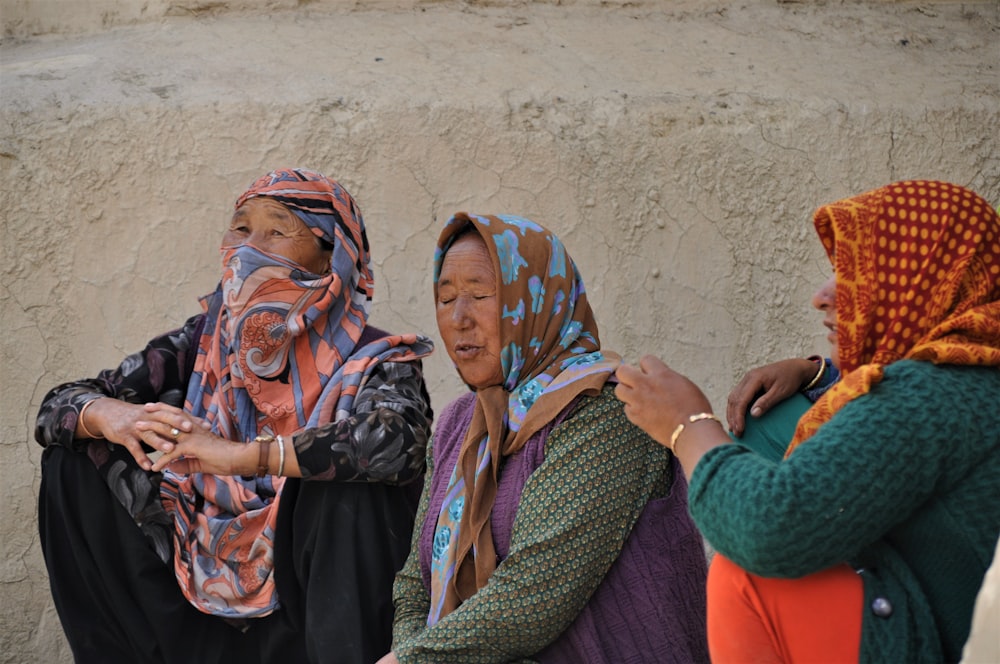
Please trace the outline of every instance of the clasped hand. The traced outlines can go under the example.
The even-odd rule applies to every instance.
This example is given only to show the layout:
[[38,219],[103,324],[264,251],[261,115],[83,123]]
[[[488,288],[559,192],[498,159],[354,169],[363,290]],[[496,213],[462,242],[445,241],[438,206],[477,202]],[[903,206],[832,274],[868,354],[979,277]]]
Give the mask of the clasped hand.
[[[126,447],[139,465],[146,470],[158,472],[168,467],[175,472],[182,474],[198,472],[226,475],[253,474],[253,460],[246,459],[246,446],[212,434],[208,423],[176,407],[160,402],[137,405],[110,398],[101,398],[87,410],[87,427],[110,442]],[[144,444],[162,454],[155,462],[147,453]]]

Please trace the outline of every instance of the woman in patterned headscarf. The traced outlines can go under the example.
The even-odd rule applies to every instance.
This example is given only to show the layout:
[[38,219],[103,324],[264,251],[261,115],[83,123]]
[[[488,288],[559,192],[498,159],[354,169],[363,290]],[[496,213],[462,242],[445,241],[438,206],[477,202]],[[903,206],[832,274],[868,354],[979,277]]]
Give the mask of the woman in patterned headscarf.
[[448,406],[438,421],[428,462],[431,481],[426,483],[410,558],[397,578],[393,650],[382,662],[480,663],[537,660],[549,662],[705,661],[704,618],[705,549],[687,513],[686,484],[673,457],[626,420],[611,388],[620,357],[601,348],[597,326],[578,271],[558,237],[534,222],[513,216],[478,216],[459,213],[448,222],[439,238],[435,261],[435,296],[438,325],[444,345],[470,392]]
[[728,441],[720,425],[712,423],[711,406],[697,387],[652,356],[620,371],[619,395],[626,403],[628,416],[677,454],[691,480],[691,512],[705,536],[719,552],[708,575],[709,638],[713,661],[958,661],[969,630],[975,597],[1000,533],[1000,231],[1000,215],[979,196],[963,187],[935,181],[903,181],[818,209],[814,223],[835,273],[813,298],[830,331],[831,359],[843,374],[799,419],[783,459],[769,459]]
[[42,542],[57,610],[76,658],[81,661],[309,661],[370,663],[390,646],[392,578],[406,556],[414,513],[413,494],[405,484],[421,476],[431,415],[419,359],[431,351],[430,340],[416,335],[391,335],[367,323],[373,285],[364,221],[353,199],[339,184],[316,172],[283,168],[261,177],[238,200],[222,245],[223,276],[216,291],[202,300],[204,311],[97,378],[59,385],[46,396],[39,415],[35,438],[45,447],[39,517]]

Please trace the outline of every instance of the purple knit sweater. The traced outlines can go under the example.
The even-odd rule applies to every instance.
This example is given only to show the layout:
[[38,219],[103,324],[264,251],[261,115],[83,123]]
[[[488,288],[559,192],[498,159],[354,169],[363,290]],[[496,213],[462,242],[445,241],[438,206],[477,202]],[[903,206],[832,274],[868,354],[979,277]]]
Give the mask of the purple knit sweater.
[[[687,484],[678,464],[674,462],[672,489],[667,497],[650,500],[630,534],[621,553],[594,594],[570,627],[535,658],[544,663],[593,664],[708,662],[705,632],[705,597],[706,559],[701,537],[687,511]],[[455,400],[435,423],[434,447],[434,472],[427,518],[422,526],[419,544],[420,561],[424,584],[430,593],[430,563],[435,523],[443,498],[474,408],[474,394],[470,393]],[[492,534],[498,558],[503,561],[509,551],[513,525],[524,483],[544,459],[546,438],[563,419],[563,415],[530,438],[522,450],[504,460],[492,516]]]

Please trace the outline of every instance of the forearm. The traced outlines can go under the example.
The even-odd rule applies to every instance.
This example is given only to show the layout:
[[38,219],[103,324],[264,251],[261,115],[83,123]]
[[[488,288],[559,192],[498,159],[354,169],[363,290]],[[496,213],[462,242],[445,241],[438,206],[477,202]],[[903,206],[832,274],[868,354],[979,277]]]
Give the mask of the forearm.
[[432,485],[433,466],[431,462],[430,446],[428,452],[428,468],[415,519],[410,552],[401,570],[397,573],[393,588],[393,599],[395,611],[393,626],[393,644],[401,643],[413,637],[426,628],[430,605],[430,598],[423,581],[420,565],[420,555],[419,551],[422,528],[426,518]]
[[[42,446],[57,444],[69,447],[79,447],[80,439],[79,413],[87,403],[103,396],[135,404],[160,401],[177,406],[182,406],[188,378],[188,351],[193,348],[192,339],[202,316],[195,316],[188,320],[184,327],[155,338],[142,350],[125,358],[118,368],[102,370],[96,377],[65,383],[51,390],[44,398],[36,419],[35,438]],[[90,426],[90,432],[97,433],[96,426]]]

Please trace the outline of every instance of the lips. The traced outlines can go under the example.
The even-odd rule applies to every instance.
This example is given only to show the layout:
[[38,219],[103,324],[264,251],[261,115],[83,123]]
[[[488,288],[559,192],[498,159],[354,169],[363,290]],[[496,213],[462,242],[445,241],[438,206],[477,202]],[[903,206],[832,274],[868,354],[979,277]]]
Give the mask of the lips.
[[829,334],[827,336],[827,340],[831,343],[835,343],[837,339],[837,335],[836,324],[834,321],[824,320],[823,325],[830,330]]
[[480,346],[464,343],[454,345],[454,351],[456,358],[465,360],[474,358],[482,349],[482,346]]

